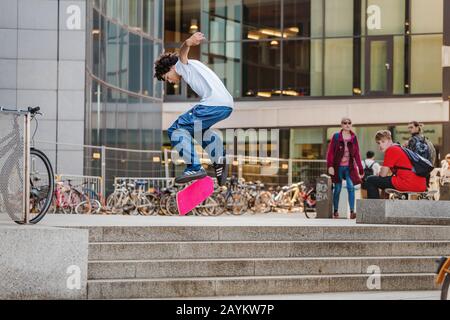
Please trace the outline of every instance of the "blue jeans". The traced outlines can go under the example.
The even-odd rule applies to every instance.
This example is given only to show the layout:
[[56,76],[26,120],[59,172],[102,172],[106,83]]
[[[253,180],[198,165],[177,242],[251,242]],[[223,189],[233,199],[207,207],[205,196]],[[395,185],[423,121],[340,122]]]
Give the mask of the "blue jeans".
[[352,181],[350,177],[350,168],[347,166],[344,167],[340,166],[338,170],[338,178],[341,183],[335,183],[334,188],[333,198],[334,212],[338,211],[339,205],[339,199],[342,188],[342,180],[346,180],[346,187],[348,192],[349,204],[351,212],[354,212],[355,206],[355,189]]
[[[171,126],[168,130],[168,134],[172,147],[176,149],[187,165],[186,171],[197,171],[201,169],[201,164],[197,154],[194,148],[194,139],[202,139],[202,148],[207,151],[212,161],[222,156],[225,156],[225,150],[221,137],[211,129],[205,136],[205,132],[218,122],[228,118],[232,112],[232,108],[221,106],[209,106],[197,105],[180,116]],[[216,154],[216,150],[220,150],[218,146],[223,150],[222,155]],[[214,143],[213,147],[209,147],[210,143]]]

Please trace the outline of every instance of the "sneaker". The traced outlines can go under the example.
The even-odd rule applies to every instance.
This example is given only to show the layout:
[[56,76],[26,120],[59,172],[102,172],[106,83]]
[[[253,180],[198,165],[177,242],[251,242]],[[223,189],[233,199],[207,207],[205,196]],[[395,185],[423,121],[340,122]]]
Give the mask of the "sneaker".
[[219,186],[224,186],[226,183],[227,178],[228,174],[228,166],[226,163],[220,164],[218,164],[214,163],[213,165],[215,172],[216,176]]
[[350,219],[354,220],[355,218],[356,220],[356,213],[355,212],[351,212],[350,215]]
[[207,176],[207,175],[206,171],[202,168],[200,170],[196,171],[186,171],[180,176],[175,179],[175,183],[179,184],[183,184],[196,180],[201,179]]
[[333,213],[333,219],[339,219],[339,214],[337,211]]

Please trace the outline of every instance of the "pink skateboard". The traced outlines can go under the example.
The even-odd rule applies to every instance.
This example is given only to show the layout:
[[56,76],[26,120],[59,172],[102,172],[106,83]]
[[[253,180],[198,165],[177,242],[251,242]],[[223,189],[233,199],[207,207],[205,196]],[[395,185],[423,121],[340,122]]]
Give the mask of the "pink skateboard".
[[204,177],[204,178],[197,180],[185,188],[181,191],[177,193],[177,198],[176,196],[178,210],[180,215],[184,216],[191,211],[209,197],[214,191],[214,182],[212,178],[208,176]]

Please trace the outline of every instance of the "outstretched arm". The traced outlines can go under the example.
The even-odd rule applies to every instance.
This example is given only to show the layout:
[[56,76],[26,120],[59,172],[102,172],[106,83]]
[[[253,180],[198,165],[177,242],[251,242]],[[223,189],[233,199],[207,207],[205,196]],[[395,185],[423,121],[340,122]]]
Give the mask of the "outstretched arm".
[[188,62],[188,55],[190,48],[190,47],[199,45],[205,38],[202,32],[197,32],[194,34],[188,39],[183,43],[180,49],[180,53],[179,56],[180,60],[183,64],[187,64]]

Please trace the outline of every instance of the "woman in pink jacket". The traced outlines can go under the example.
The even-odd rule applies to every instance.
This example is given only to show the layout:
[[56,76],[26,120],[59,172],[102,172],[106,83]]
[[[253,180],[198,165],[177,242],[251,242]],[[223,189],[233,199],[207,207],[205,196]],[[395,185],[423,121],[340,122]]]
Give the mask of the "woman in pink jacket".
[[342,181],[345,180],[349,198],[349,203],[351,214],[351,219],[356,219],[355,206],[355,185],[361,184],[364,173],[360,153],[358,141],[356,136],[352,129],[352,121],[348,118],[343,118],[341,122],[342,130],[333,135],[327,151],[327,164],[328,172],[331,176],[334,184],[333,203],[334,211],[333,218],[339,218],[339,214],[338,210],[340,193],[342,189]]

